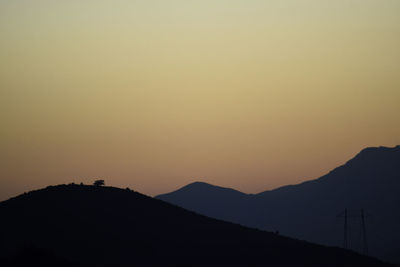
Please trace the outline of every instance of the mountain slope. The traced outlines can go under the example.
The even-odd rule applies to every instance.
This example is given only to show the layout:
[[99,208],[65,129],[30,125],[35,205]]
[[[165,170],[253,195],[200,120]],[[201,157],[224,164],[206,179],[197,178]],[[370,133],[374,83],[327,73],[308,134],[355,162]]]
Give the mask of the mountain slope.
[[245,203],[248,195],[235,190],[216,186],[202,182],[195,182],[177,190],[172,193],[160,195],[155,198],[157,198],[199,213],[215,218],[230,221],[234,221],[238,219],[236,216],[236,209]]
[[[321,178],[296,185],[287,186],[253,195],[243,195],[233,201],[231,206],[227,205],[223,195],[214,198],[217,203],[211,203],[207,200],[208,192],[204,189],[201,194],[193,195],[183,198],[173,192],[160,198],[206,215],[265,230],[278,230],[285,235],[327,245],[341,245],[343,241],[343,220],[335,217],[345,209],[359,210],[363,208],[371,215],[366,220],[368,245],[370,253],[383,259],[400,263],[400,233],[397,228],[400,223],[400,213],[398,207],[400,203],[400,146],[392,148],[381,147],[365,149],[344,165],[335,169]],[[361,218],[354,218],[349,221],[349,245],[351,249],[360,251],[362,247],[361,236]],[[225,217],[225,210],[217,210],[218,205],[218,201],[225,203],[226,209],[234,211]],[[195,202],[201,209],[189,204]]]
[[[229,223],[220,221],[190,212],[162,201],[151,198],[132,191],[108,187],[97,187],[80,185],[61,185],[32,192],[0,203],[0,259],[3,259],[3,267],[8,262],[12,265],[22,259],[17,255],[33,255],[24,257],[25,263],[17,266],[57,266],[60,261],[65,266],[105,266],[285,266],[386,266],[379,261],[337,248],[324,247]],[[49,252],[42,255],[22,253],[20,248]],[[49,258],[43,255],[55,255]]]

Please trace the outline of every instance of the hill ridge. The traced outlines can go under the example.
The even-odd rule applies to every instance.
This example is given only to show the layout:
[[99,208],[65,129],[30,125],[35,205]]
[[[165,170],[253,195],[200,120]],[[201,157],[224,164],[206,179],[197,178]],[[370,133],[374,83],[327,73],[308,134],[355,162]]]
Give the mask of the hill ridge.
[[[361,266],[388,266],[378,260],[340,249],[321,246],[267,232],[213,219],[147,196],[134,191],[112,187],[99,187],[83,185],[59,185],[37,190],[0,202],[0,260],[1,266],[16,266],[15,262],[20,263],[21,257],[11,255],[21,255],[18,251],[21,245],[39,251],[39,259],[31,253],[26,254],[31,256],[22,259],[24,264],[17,266],[55,266],[60,262],[65,266],[128,266],[136,265],[145,266],[263,266],[268,264],[284,266],[351,266],[355,264]],[[46,264],[38,264],[37,260],[43,263],[43,256]],[[50,255],[42,252],[51,250]]]
[[[400,203],[400,145],[392,147],[369,147],[362,150],[344,164],[335,168],[319,178],[292,185],[288,185],[250,195],[243,194],[239,199],[232,194],[226,195],[215,195],[211,198],[198,198],[194,195],[183,195],[173,192],[156,197],[174,204],[212,217],[237,223],[251,227],[272,231],[278,230],[285,235],[326,245],[340,245],[343,227],[332,221],[336,215],[346,209],[364,209],[380,219],[375,221],[367,221],[367,229],[372,253],[381,258],[400,263],[400,255],[396,252],[400,251],[400,234],[397,230],[397,226],[400,222],[400,214],[397,207]],[[209,195],[206,190],[200,195]]]

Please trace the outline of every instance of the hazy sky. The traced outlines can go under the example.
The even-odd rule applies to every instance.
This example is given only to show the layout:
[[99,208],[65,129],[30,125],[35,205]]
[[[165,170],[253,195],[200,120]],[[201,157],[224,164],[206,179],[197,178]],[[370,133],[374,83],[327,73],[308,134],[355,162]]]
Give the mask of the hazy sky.
[[0,0],[0,200],[28,190],[52,184],[75,182],[91,182],[97,177],[105,179],[108,184],[132,189],[152,195],[173,190],[190,182],[200,180],[253,193],[318,177],[351,158],[361,149],[368,146],[392,146],[400,144],[400,0],[160,0],[126,1],[120,0],[62,1]]

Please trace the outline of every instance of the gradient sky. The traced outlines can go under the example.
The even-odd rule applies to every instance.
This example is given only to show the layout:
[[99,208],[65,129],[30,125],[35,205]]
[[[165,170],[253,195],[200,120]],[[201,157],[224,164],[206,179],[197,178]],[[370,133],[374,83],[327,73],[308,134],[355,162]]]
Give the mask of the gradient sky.
[[400,1],[396,0],[178,0],[108,1],[0,0],[0,200],[33,189],[53,184],[76,182],[90,183],[96,178],[104,178],[109,185],[127,187],[151,195],[173,190],[190,182],[200,180],[252,193],[318,177],[346,161],[366,146],[392,146],[400,144]]

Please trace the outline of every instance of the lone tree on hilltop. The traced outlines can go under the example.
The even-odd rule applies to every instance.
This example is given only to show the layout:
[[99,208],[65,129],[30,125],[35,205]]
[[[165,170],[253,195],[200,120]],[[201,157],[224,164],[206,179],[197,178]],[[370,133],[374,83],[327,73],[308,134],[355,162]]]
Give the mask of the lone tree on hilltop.
[[105,185],[105,181],[103,180],[95,180],[93,184],[95,186],[104,186]]

